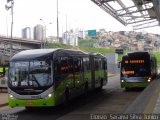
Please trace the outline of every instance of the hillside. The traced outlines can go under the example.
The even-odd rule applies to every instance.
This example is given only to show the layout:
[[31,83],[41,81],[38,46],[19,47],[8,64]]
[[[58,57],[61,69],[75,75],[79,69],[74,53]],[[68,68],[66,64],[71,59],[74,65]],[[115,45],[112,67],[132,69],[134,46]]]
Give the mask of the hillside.
[[[49,44],[49,48],[59,48],[70,49],[81,50],[85,52],[93,52],[100,53],[104,55],[112,53],[115,53],[115,48],[96,48],[92,46],[96,43],[96,40],[79,40],[79,46],[75,47],[74,47],[70,45],[63,44],[51,43]],[[156,56],[157,60],[158,66],[160,66],[160,52],[154,52],[152,53]],[[119,55],[118,58],[118,59],[120,62],[123,55]],[[127,51],[124,51],[124,55],[125,54],[130,51],[128,51],[128,49]]]
[[86,52],[93,52],[100,53],[106,55],[104,54],[114,53],[115,50],[112,48],[106,49],[108,48],[95,48],[91,46],[97,42],[95,40],[91,41],[93,40],[79,40],[79,46],[74,47],[74,46],[64,44],[50,43],[48,47],[51,48],[59,48],[70,49],[74,49],[78,50],[78,49],[83,51]]

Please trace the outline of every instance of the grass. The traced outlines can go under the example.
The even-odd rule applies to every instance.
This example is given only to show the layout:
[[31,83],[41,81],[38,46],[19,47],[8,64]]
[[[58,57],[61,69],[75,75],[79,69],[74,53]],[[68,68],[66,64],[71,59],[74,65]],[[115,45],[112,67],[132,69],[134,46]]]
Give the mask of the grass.
[[104,55],[111,53],[114,53],[114,49],[101,48],[97,48],[89,47],[79,46],[79,49],[86,52],[91,52],[100,53]]
[[97,43],[97,40],[95,39],[88,40],[86,39],[82,40],[84,39],[79,39],[78,44],[80,46],[88,47],[92,47],[93,45],[93,44]]
[[160,66],[160,52],[153,52],[153,53],[155,56],[157,60],[157,64],[159,68]]
[[75,48],[73,46],[64,44],[52,43],[48,44],[48,47],[51,48],[59,48],[70,49]]

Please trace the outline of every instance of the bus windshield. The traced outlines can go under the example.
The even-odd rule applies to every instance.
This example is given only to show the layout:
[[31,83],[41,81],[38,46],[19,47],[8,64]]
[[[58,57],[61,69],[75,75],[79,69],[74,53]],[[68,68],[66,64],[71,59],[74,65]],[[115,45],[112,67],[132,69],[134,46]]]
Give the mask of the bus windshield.
[[143,60],[143,61],[138,62],[134,62],[134,61],[131,63],[126,63],[123,61],[122,60],[121,71],[121,76],[126,78],[133,77],[145,77],[150,75],[150,71],[149,73],[150,69],[150,66],[149,68],[150,64]]
[[50,86],[53,82],[53,80],[51,78],[51,62],[45,61],[40,61],[34,60],[36,61],[26,61],[10,62],[9,77],[9,82],[12,88],[13,87],[17,87],[26,88],[31,87],[33,88]]

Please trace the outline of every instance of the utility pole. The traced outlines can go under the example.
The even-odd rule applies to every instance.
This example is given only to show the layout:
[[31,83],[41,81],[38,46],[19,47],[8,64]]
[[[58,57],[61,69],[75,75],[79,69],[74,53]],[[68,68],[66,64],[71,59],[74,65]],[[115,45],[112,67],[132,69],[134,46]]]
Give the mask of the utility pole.
[[[41,44],[41,48],[45,48],[46,47],[45,43],[46,45],[46,25],[44,21],[42,20],[44,19],[40,19],[44,25],[44,28],[42,29],[43,33],[42,34],[43,38],[43,42]],[[44,34],[44,32],[45,32],[45,33]]]
[[10,58],[11,58],[13,54],[13,51],[12,46],[13,48],[12,44],[12,40],[13,36],[12,38],[13,30],[13,12],[14,0],[7,0],[7,3],[11,3],[11,5],[9,6],[5,5],[6,10],[12,9],[11,10],[11,17],[12,15],[11,24],[11,36],[10,49]]

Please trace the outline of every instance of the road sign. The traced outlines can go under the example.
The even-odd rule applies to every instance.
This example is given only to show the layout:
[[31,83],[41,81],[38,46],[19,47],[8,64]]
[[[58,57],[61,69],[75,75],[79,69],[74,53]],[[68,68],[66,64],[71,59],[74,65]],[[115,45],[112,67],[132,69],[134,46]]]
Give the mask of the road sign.
[[123,54],[123,49],[115,49],[115,53],[119,54]]

